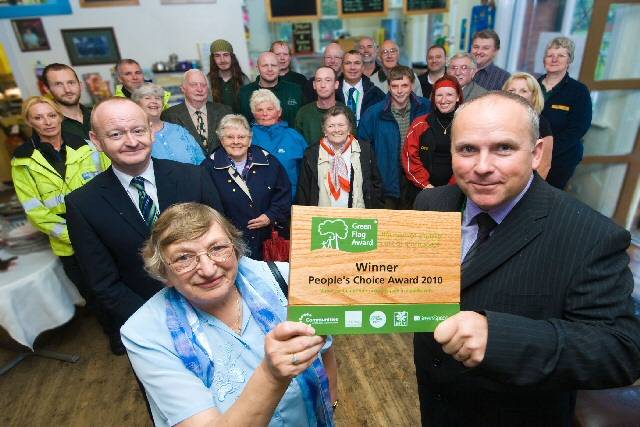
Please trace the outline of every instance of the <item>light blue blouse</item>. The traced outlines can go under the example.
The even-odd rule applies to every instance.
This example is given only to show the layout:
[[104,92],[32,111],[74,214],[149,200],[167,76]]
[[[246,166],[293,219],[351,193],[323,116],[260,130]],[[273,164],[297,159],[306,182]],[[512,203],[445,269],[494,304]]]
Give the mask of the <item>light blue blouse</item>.
[[191,134],[182,126],[164,121],[164,127],[154,135],[155,139],[152,149],[152,157],[162,159],[167,159],[189,164],[199,165],[205,158],[203,151]]
[[[197,309],[196,312],[202,324],[207,326],[203,328],[213,353],[215,370],[213,383],[210,389],[206,388],[202,381],[186,368],[175,352],[174,345],[166,324],[165,295],[167,288],[159,292],[140,308],[125,324],[121,330],[122,339],[135,372],[144,385],[156,427],[174,425],[209,408],[214,408],[223,413],[235,403],[250,377],[264,358],[264,335],[243,300],[243,322],[241,335],[237,334],[217,318]],[[269,426],[282,426],[307,427],[307,420],[302,393],[296,381],[292,381],[276,409]],[[281,302],[286,307],[287,301],[265,263],[243,258],[242,262],[250,262],[265,272],[261,276],[268,280],[280,297]],[[283,277],[288,277],[288,271],[283,271]],[[331,345],[330,339],[324,349]],[[281,267],[289,265],[278,263]]]

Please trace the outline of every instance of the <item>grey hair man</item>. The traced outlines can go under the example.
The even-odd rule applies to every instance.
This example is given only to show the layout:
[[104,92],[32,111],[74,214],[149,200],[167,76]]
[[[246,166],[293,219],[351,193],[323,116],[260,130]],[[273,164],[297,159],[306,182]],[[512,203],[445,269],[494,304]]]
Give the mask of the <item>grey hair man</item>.
[[[392,69],[399,65],[400,49],[396,42],[392,40],[385,40],[380,47],[379,54],[379,58],[381,63],[381,67],[379,71],[371,75],[370,79],[372,83],[382,90],[385,94],[389,92],[389,74]],[[422,97],[423,93],[417,76],[414,72],[414,78],[412,82],[412,90],[416,96]]]
[[477,64],[475,58],[470,53],[458,53],[450,58],[448,63],[447,70],[448,74],[456,78],[463,89],[463,94],[464,102],[478,97],[488,91],[476,83],[473,79],[477,70]]
[[209,91],[208,79],[201,70],[192,69],[184,73],[181,89],[185,97],[184,102],[175,105],[164,111],[161,116],[162,120],[182,126],[188,130],[201,147],[205,155],[212,153],[220,144],[215,130],[223,116],[233,113],[231,107],[224,104],[208,101]]

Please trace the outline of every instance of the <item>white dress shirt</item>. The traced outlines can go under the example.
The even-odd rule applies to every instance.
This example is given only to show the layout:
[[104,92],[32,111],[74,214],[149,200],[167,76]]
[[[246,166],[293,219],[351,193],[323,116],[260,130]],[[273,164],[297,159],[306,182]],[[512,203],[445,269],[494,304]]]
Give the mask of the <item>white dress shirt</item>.
[[349,84],[345,79],[343,82],[343,91],[345,103],[348,107],[349,91],[351,87],[355,88],[357,92],[354,92],[354,98],[356,102],[356,111],[354,114],[356,118],[356,127],[359,122],[361,114],[361,110],[364,93],[362,79],[360,79],[359,82],[354,85]]
[[[144,220],[144,218],[139,207],[139,192],[131,183],[132,179],[136,176],[132,176],[120,171],[114,166],[113,171],[121,184],[128,194],[136,209]],[[139,175],[144,179],[145,192],[149,195],[159,210],[159,205],[153,165],[153,161],[150,159],[148,166],[143,173]]]

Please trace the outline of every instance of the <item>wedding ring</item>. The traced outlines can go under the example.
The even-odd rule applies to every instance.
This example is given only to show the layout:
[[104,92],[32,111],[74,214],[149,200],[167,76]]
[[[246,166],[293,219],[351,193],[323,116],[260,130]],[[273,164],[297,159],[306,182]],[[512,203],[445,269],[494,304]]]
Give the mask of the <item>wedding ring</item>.
[[291,361],[293,365],[297,365],[299,362],[299,361],[296,354],[294,354],[296,353],[292,354]]

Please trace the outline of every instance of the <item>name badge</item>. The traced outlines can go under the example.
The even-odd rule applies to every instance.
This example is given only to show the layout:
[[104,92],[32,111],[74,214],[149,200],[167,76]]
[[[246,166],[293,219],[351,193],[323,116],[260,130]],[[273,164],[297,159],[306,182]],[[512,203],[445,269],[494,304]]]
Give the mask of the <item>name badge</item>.
[[552,104],[551,107],[553,109],[561,110],[566,111],[570,111],[570,107],[566,105],[556,104]]

